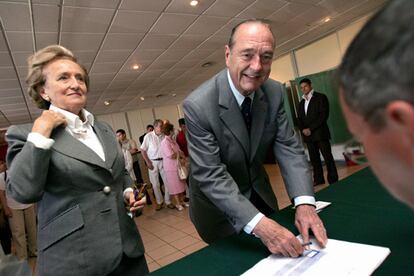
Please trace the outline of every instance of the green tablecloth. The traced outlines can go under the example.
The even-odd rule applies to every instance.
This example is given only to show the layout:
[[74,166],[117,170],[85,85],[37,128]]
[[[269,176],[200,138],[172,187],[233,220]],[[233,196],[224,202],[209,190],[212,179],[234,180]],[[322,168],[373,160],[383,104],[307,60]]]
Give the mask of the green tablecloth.
[[[317,200],[333,202],[331,206],[319,213],[326,227],[329,238],[341,240],[388,247],[391,249],[391,253],[381,266],[377,269],[374,275],[414,275],[414,259],[413,254],[414,240],[414,211],[393,199],[383,188],[368,167],[316,194]],[[154,275],[239,275],[270,254],[259,239],[242,233],[216,242],[190,255],[152,273]],[[271,217],[298,235],[298,230],[293,226],[294,210],[288,207]]]

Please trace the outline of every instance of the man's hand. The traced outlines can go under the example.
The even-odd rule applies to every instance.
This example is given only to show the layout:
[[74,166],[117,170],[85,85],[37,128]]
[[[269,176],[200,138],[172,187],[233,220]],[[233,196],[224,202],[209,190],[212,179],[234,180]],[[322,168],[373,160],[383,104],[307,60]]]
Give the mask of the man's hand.
[[153,170],[154,168],[154,167],[151,161],[147,162],[146,164],[149,170]]
[[43,135],[44,137],[49,138],[54,128],[59,127],[57,126],[62,125],[66,126],[67,122],[64,116],[60,113],[49,110],[46,110],[42,112],[41,116],[37,118],[34,122],[32,129],[32,132],[35,132]]
[[13,216],[12,213],[11,209],[7,206],[5,206],[4,211],[4,215],[9,218],[11,218]]
[[253,233],[258,236],[267,247],[271,253],[276,254],[281,254],[287,257],[296,257],[300,256],[303,252],[303,247],[299,241],[291,232],[274,221],[266,217],[263,217],[256,226],[253,230]]
[[310,128],[305,128],[307,129],[303,129],[302,132],[305,136],[310,136],[311,134],[311,132]]
[[314,206],[310,205],[300,205],[296,207],[295,224],[297,228],[301,234],[303,239],[303,243],[309,242],[309,229],[311,229],[316,239],[321,247],[324,248],[327,242],[327,234],[324,226],[321,220],[317,214]]

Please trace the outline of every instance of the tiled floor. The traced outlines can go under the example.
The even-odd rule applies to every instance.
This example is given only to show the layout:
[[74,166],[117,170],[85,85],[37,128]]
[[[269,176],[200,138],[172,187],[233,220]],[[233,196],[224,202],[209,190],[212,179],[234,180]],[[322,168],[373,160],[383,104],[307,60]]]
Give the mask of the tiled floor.
[[[188,209],[181,211],[165,208],[159,211],[155,211],[154,206],[146,206],[141,216],[136,219],[145,247],[147,263],[151,272],[161,267],[171,263],[204,247],[207,246],[200,238],[189,218]],[[276,165],[266,165],[266,170],[270,178],[271,183],[278,200],[280,209],[290,205],[290,201],[282,181],[279,169]],[[359,170],[364,167],[358,166],[347,167],[343,165],[338,165],[338,173],[340,179],[346,177]],[[317,186],[315,191],[318,191],[329,186],[327,184]]]

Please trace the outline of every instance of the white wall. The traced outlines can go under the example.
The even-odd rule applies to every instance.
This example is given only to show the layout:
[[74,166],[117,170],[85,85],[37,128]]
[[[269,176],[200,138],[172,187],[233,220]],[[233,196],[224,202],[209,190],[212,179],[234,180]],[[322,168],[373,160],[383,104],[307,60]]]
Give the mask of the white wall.
[[271,78],[278,81],[282,83],[284,83],[295,78],[294,68],[293,67],[291,54],[289,53],[274,60],[272,64],[270,78]]
[[[293,50],[289,53],[276,58],[273,62],[270,78],[277,80],[284,83],[297,77],[310,74],[316,73],[334,68],[338,66],[347,48],[353,39],[363,26],[367,22],[371,15],[367,15],[332,33],[318,40],[297,49]],[[295,70],[295,62],[297,67],[297,73]]]
[[154,112],[157,119],[167,119],[171,122],[170,123],[174,125],[177,130],[178,124],[179,114],[179,110],[177,106],[178,105],[172,105],[170,106],[165,106],[154,108]]

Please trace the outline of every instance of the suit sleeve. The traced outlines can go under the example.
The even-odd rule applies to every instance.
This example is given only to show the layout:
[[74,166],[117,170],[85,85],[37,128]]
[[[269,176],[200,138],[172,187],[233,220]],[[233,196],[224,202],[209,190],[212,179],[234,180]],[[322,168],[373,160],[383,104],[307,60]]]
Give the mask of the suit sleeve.
[[304,149],[297,136],[290,126],[284,109],[282,93],[280,95],[280,103],[277,112],[277,122],[278,129],[273,147],[274,154],[279,166],[290,198],[292,199],[299,196],[314,196],[312,182],[308,163],[305,157]]
[[237,231],[241,231],[246,224],[259,212],[247,198],[241,194],[239,189],[233,178],[228,172],[225,164],[222,163],[220,156],[220,149],[216,138],[210,126],[203,108],[199,106],[195,103],[187,99],[183,105],[187,129],[187,142],[190,153],[191,177],[195,180],[190,183],[198,186],[203,193],[218,209],[222,211],[229,221]]
[[329,103],[327,97],[323,94],[319,93],[318,96],[319,99],[318,104],[318,113],[315,117],[314,115],[314,120],[310,123],[309,128],[313,131],[319,128],[328,120],[329,114]]
[[32,143],[26,141],[29,131],[21,127],[15,126],[11,126],[6,133],[6,138],[8,143],[7,162],[9,168],[7,186],[8,193],[17,201],[23,203],[33,203],[38,201],[42,198],[48,172],[51,150],[47,148],[47,150],[38,148]]

